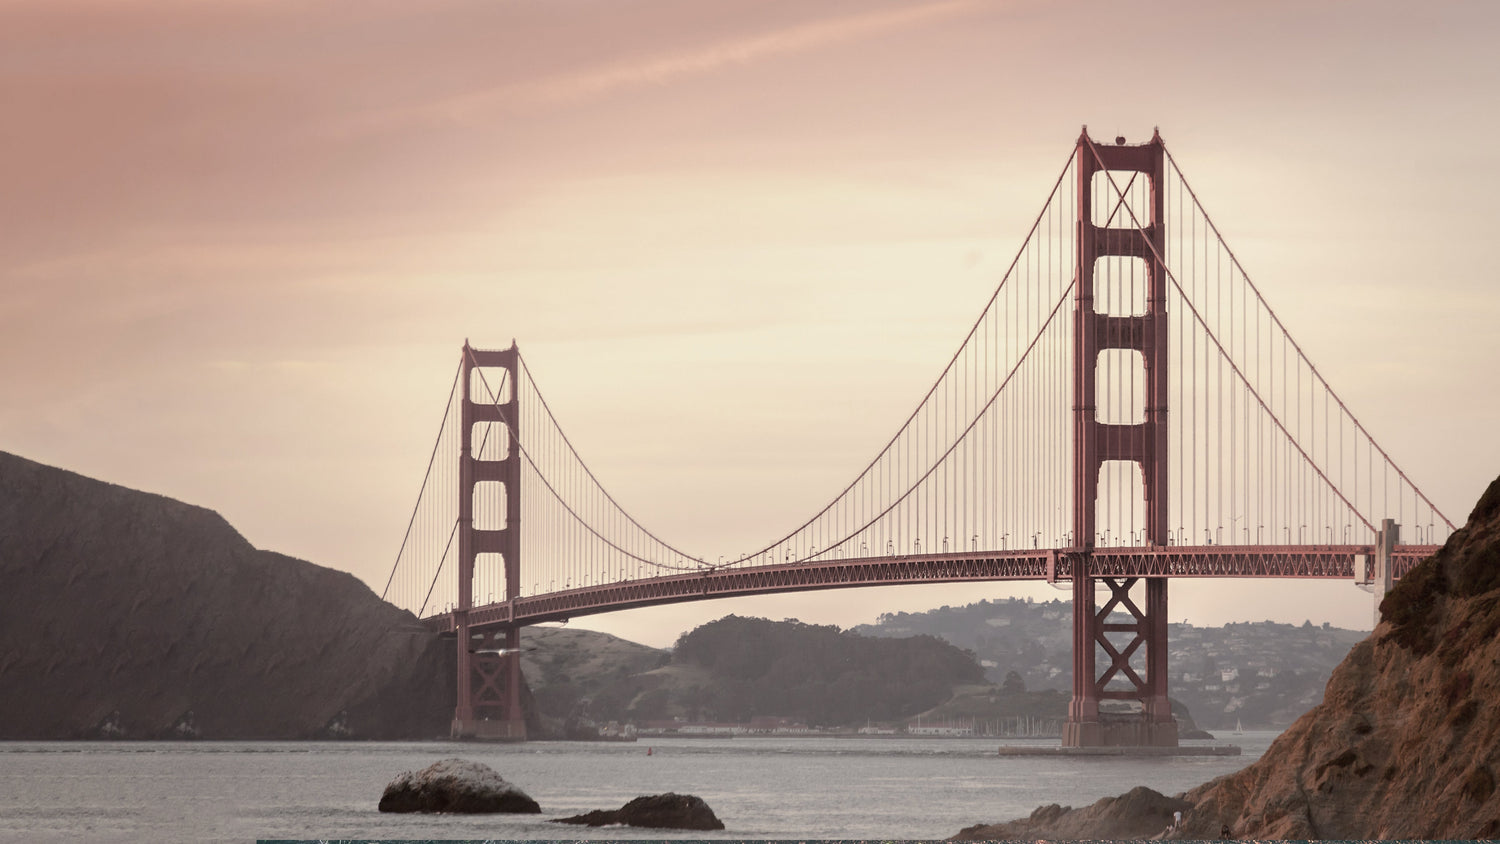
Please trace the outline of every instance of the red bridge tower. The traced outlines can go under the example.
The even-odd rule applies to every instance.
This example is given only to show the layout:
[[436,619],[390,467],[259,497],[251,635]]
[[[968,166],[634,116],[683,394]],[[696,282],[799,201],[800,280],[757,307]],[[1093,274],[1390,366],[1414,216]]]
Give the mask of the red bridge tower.
[[[1164,200],[1164,148],[1157,133],[1143,145],[1098,145],[1084,129],[1075,149],[1078,203],[1074,329],[1074,547],[1079,550],[1073,569],[1073,693],[1063,737],[1063,746],[1140,745],[1177,746],[1177,729],[1167,697],[1167,580],[1163,578],[1102,578],[1111,596],[1102,608],[1095,606],[1096,579],[1088,572],[1096,539],[1096,512],[1100,474],[1106,461],[1130,461],[1140,466],[1145,497],[1145,543],[1156,547],[1168,544],[1167,332]],[[1113,349],[1137,352],[1143,361],[1145,376],[1145,419],[1138,423],[1101,422],[1098,418],[1097,374],[1101,351]],[[1142,259],[1146,268],[1146,306],[1143,314],[1096,311],[1096,262],[1116,256]],[[1112,171],[1143,175],[1149,182],[1149,220],[1140,220],[1116,193],[1122,178],[1099,181],[1109,215],[1102,226],[1095,223],[1095,174]],[[1101,700],[1139,700],[1142,712],[1122,719],[1100,711]],[[1141,647],[1145,648],[1145,678],[1133,669],[1129,660]],[[1130,593],[1143,579],[1145,611]],[[1096,656],[1102,649],[1110,665],[1099,674]],[[1131,616],[1130,622],[1109,621],[1117,609]],[[1123,647],[1109,633],[1134,634]],[[1109,685],[1119,677],[1130,688]]]
[[[460,378],[462,382],[458,534],[458,602],[453,616],[457,635],[457,704],[450,735],[455,738],[526,740],[526,729],[520,701],[520,627],[513,625],[471,629],[468,615],[473,606],[473,583],[476,560],[480,553],[498,553],[503,559],[506,600],[518,598],[520,583],[520,464],[518,400],[518,352],[514,342],[509,350],[475,350],[465,343]],[[504,487],[505,511],[504,527],[496,529],[475,529],[474,522],[475,491],[479,483],[498,483]],[[494,401],[473,402],[475,367],[502,369],[507,372],[502,395]],[[504,438],[503,459],[476,459],[473,447],[475,424],[492,423],[488,435]]]

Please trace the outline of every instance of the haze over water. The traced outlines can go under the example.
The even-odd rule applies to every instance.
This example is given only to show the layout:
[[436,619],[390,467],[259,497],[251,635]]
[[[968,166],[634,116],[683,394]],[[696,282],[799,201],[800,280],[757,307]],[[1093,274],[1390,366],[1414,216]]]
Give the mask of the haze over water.
[[[248,841],[260,838],[512,839],[661,838],[946,838],[969,824],[1016,819],[1047,803],[1080,806],[1142,784],[1171,795],[1248,765],[1263,753],[1277,733],[1255,731],[1219,738],[1245,748],[1242,756],[1135,759],[998,758],[995,739],[684,739],[615,743],[534,742],[525,744],[216,742],[0,743],[0,841],[87,842],[150,840],[167,842]],[[484,762],[526,791],[543,806],[541,816],[442,816],[382,815],[375,810],[381,791],[397,774],[455,756]],[[671,791],[702,796],[727,826],[719,833],[565,826],[545,820],[595,809],[616,808],[636,796]]]

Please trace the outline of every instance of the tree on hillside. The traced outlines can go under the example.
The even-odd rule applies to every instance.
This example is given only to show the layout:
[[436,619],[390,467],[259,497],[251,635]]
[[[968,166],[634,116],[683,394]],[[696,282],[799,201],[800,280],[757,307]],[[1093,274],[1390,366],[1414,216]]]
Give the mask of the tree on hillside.
[[947,700],[955,685],[983,682],[983,672],[972,655],[934,637],[870,638],[841,631],[836,627],[728,616],[682,635],[674,650],[674,661],[697,666],[714,676],[718,690],[700,704],[726,720],[743,721],[755,715],[773,715],[797,718],[810,724],[828,726],[908,717]]

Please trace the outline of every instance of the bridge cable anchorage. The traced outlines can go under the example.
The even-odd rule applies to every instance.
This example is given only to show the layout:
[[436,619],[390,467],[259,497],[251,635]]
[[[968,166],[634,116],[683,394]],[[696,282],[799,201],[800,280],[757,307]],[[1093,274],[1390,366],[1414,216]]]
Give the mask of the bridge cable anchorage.
[[[914,421],[920,427],[919,417],[945,380],[986,321],[1028,249],[1043,221],[1049,217],[1052,203],[1073,167],[1074,157],[1070,153],[1048,196],[1001,281],[956,351],[912,412],[876,456],[842,491],[837,494],[820,510],[798,527],[754,553],[742,556],[728,565],[735,566],[765,554],[773,554],[780,547],[790,542],[828,513],[863,481],[899,443],[903,434],[913,429]],[[862,528],[852,532],[836,545],[825,545],[825,550],[857,536],[875,523],[877,517]],[[901,496],[898,503],[911,494],[914,487]],[[884,516],[893,508],[894,504],[879,515]],[[992,348],[998,348],[998,343],[991,343]],[[797,561],[812,559],[815,555]]]
[[[1177,276],[1150,238],[1142,239],[1172,281],[1173,285],[1209,340],[1213,342],[1220,354],[1221,363],[1227,363],[1231,370],[1281,432],[1287,442],[1296,450],[1303,460],[1303,467],[1312,469],[1327,489],[1331,490],[1357,519],[1373,532],[1375,528],[1354,503],[1350,502],[1339,485],[1333,483],[1317,462],[1307,453],[1299,439],[1288,430],[1285,424],[1268,405],[1257,389],[1226,349],[1216,333],[1209,326],[1206,320],[1183,288]],[[1332,394],[1342,410],[1357,426],[1358,422],[1338,398],[1321,374],[1316,373],[1307,357],[1290,337],[1285,328],[1276,317],[1249,279],[1248,275],[1233,257],[1231,252],[1231,258],[1246,284],[1255,291],[1258,301],[1271,313],[1277,327],[1281,329],[1283,336],[1297,350],[1299,358],[1303,361],[1318,379],[1327,393]],[[1357,429],[1365,434],[1366,439],[1381,455],[1387,465],[1396,468],[1398,475],[1427,506],[1451,527],[1451,522],[1416,488],[1399,468],[1394,466],[1387,455],[1361,426]],[[1090,138],[1089,146],[1090,151],[1115,192],[1123,198],[1124,195],[1109,168],[1105,166],[1096,147]],[[1138,229],[1144,229],[1133,209],[1127,205],[1126,209]],[[1173,160],[1173,170],[1191,194],[1190,189]],[[1213,226],[1194,194],[1194,205],[1204,216],[1206,221]],[[1227,249],[1218,230],[1214,227],[1213,232],[1221,247]],[[1299,390],[1298,398],[1299,416],[1300,420],[1301,395]],[[1385,504],[1389,506],[1388,493]],[[1327,424],[1325,414],[1325,429]],[[1300,366],[1298,374],[1300,379]]]
[[1298,355],[1344,414],[1349,417],[1358,432],[1364,435],[1386,463],[1396,470],[1397,474],[1429,508],[1443,520],[1450,531],[1456,530],[1456,525],[1440,510],[1433,503],[1400,468],[1348,408],[1336,391],[1316,367],[1281,321],[1273,308],[1250,277],[1202,204],[1164,142],[1163,151],[1177,176],[1188,193],[1194,206],[1200,213],[1228,254],[1231,261],[1257,299],[1265,308],[1277,328],[1281,330]]
[[[512,443],[536,474],[537,478],[553,498],[578,525],[613,550],[629,558],[654,567],[676,571],[698,571],[699,567],[670,565],[644,557],[606,537],[565,500],[559,491],[539,465],[531,450],[527,449],[515,435],[515,425],[507,416],[481,367],[476,364],[475,369],[479,374],[482,383],[502,421],[512,432]],[[583,463],[584,469],[602,494],[627,520],[660,545],[675,553],[708,565],[705,561],[683,552],[655,537],[617,504]],[[537,389],[528,369],[524,370],[524,359],[521,359],[523,370],[527,372],[527,379],[533,390]],[[548,408],[547,413],[560,435],[568,442]],[[571,453],[582,463],[575,449]],[[537,390],[537,398],[542,398]]]

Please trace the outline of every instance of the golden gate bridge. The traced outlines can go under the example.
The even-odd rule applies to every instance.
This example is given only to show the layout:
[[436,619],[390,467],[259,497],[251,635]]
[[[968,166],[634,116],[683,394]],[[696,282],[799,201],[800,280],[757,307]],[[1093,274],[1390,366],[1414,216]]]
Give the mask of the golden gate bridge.
[[[662,538],[631,516],[591,471],[546,403],[517,345],[493,351],[464,346],[416,505],[383,596],[457,638],[455,737],[521,738],[519,631],[525,625],[683,601],[849,587],[974,581],[1037,580],[1070,584],[1073,596],[1073,686],[1064,745],[1177,745],[1177,731],[1167,699],[1167,591],[1170,578],[1342,578],[1383,591],[1452,533],[1454,525],[1379,445],[1293,339],[1227,244],[1157,133],[1145,144],[1097,143],[1084,129],[1006,274],[932,385],[880,451],[820,511],[753,553],[727,558],[689,553]],[[1122,718],[1100,710],[1110,700],[1131,702],[1132,714]]]

